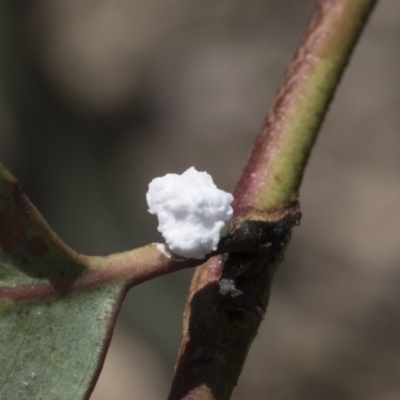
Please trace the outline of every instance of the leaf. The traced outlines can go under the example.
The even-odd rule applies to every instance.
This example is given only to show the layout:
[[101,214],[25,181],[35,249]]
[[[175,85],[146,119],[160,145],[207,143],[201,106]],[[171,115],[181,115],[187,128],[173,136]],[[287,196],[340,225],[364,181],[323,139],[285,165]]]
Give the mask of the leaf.
[[108,344],[107,336],[121,290],[120,286],[115,284],[88,292],[70,294],[50,301],[25,301],[18,303],[3,304],[1,312],[1,328],[0,339],[2,346],[0,353],[1,364],[0,371],[0,397],[6,399],[77,399],[88,398],[93,380]]
[[99,376],[122,300],[127,290],[137,284],[164,274],[200,265],[204,260],[176,260],[159,245],[154,244],[130,251],[103,257],[90,257],[79,254],[65,245],[56,235],[25,195],[14,177],[0,163],[0,385],[0,399],[35,400],[51,400],[88,399]]
[[15,179],[1,166],[0,173],[0,316],[1,320],[0,339],[0,399],[77,399],[88,398],[97,375],[100,371],[103,358],[110,339],[110,334],[125,288],[123,280],[111,280],[98,286],[89,284],[94,280],[86,278],[94,273],[90,258],[79,255],[64,245],[56,236],[24,195]]

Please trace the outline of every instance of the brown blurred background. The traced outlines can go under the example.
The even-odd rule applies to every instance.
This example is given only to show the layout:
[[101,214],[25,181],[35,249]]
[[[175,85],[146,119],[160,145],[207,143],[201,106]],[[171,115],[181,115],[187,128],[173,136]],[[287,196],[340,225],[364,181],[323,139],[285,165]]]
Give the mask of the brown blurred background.
[[[315,1],[245,0],[194,1],[174,0],[0,0],[0,158],[19,179],[28,194],[61,238],[74,249],[87,254],[104,254],[131,249],[160,239],[154,218],[146,213],[145,195],[148,182],[154,177],[195,166],[212,174],[219,187],[232,191],[254,140],[311,13]],[[303,220],[275,280],[266,319],[252,348],[233,400],[311,400],[400,399],[400,111],[400,2],[388,0],[378,4],[342,82],[311,159],[301,192]],[[149,282],[131,290],[125,302],[100,381],[92,397],[96,400],[166,399],[180,337],[182,311],[192,271],[186,271]]]

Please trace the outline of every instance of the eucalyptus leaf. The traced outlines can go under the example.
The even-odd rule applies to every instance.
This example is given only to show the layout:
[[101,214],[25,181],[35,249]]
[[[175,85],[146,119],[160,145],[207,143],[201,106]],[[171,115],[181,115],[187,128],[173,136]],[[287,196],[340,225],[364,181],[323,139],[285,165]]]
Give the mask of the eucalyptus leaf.
[[113,325],[125,288],[122,280],[113,279],[99,284],[82,284],[94,271],[89,258],[78,254],[63,244],[24,195],[17,182],[5,168],[0,166],[0,392],[0,398],[10,400],[36,399],[51,400],[85,399],[89,397],[101,367],[110,338]]
[[99,376],[121,303],[127,290],[133,286],[155,277],[201,264],[205,260],[176,259],[169,253],[164,245],[154,244],[130,251],[102,257],[89,257],[78,253],[66,246],[57,236],[25,195],[14,177],[0,163],[0,399],[13,400],[72,400],[88,399]]

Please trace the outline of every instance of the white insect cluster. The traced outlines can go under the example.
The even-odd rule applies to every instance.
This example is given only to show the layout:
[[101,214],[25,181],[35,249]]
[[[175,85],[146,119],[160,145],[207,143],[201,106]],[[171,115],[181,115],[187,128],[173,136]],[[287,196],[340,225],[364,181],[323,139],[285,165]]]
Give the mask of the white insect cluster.
[[183,257],[200,259],[212,251],[216,249],[221,236],[225,234],[233,214],[231,204],[234,198],[231,194],[217,188],[209,174],[205,172],[199,172],[193,166],[181,175],[175,174],[168,174],[163,177],[156,178],[151,181],[146,196],[150,214],[157,214],[159,223],[158,228],[171,251]]

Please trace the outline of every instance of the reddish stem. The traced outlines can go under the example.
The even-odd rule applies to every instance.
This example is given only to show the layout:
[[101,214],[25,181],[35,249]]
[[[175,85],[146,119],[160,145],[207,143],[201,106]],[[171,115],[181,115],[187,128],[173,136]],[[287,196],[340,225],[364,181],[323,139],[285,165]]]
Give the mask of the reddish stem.
[[[279,213],[290,212],[297,194],[305,166],[319,127],[327,110],[328,105],[356,41],[375,2],[371,0],[320,0],[302,42],[274,103],[263,130],[257,139],[248,163],[235,191],[234,209],[237,220],[250,219],[269,220],[274,216],[279,219]],[[242,255],[241,259],[260,269],[257,274],[251,277],[240,276],[246,290],[242,300],[220,295],[218,286],[224,266],[221,258],[212,259],[200,268],[193,279],[185,309],[182,339],[169,400],[228,400],[237,382],[251,343],[257,332],[261,319],[254,306],[257,302],[265,310],[274,271],[280,258],[272,257],[266,246],[261,246],[258,250]]]

